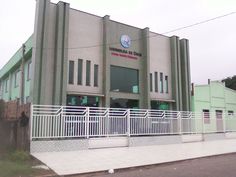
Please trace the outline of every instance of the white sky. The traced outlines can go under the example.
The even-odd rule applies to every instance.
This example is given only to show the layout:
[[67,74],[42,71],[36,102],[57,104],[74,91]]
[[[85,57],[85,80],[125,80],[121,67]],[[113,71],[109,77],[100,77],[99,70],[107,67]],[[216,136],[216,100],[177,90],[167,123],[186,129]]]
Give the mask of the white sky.
[[[236,12],[236,0],[64,0],[70,3],[70,7],[101,16],[110,15],[110,19],[141,28],[149,27],[152,32],[163,33],[171,30],[232,12]],[[168,34],[168,36],[175,35],[180,37],[189,39],[190,43],[190,51],[191,73],[192,82],[198,84],[207,83],[207,79],[216,80],[220,80],[226,77],[236,75],[236,14],[232,15],[190,28]],[[4,66],[10,58],[21,46],[33,32],[34,25],[35,5],[35,0],[24,0],[22,1],[16,0],[1,1],[0,12],[0,20],[1,24],[0,31],[0,69]],[[59,0],[52,0],[56,4]]]

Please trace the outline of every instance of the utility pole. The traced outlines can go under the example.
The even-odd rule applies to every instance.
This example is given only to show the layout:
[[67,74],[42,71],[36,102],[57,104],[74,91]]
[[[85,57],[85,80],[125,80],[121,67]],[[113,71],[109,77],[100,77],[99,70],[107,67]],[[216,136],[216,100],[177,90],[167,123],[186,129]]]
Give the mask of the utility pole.
[[25,44],[23,44],[22,47],[22,55],[21,70],[21,75],[20,90],[20,103],[23,104],[24,104],[24,71],[25,57]]

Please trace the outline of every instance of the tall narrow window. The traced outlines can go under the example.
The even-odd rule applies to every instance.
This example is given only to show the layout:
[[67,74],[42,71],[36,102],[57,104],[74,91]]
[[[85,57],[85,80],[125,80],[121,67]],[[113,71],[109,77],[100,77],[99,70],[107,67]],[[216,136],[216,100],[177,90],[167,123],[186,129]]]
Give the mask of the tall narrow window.
[[158,74],[159,73],[155,72],[155,77],[154,75],[155,83],[155,92],[158,92]]
[[77,83],[78,85],[82,85],[82,73],[83,69],[82,71],[83,65],[83,60],[82,59],[78,59],[78,66],[77,79]]
[[153,82],[152,73],[150,73],[150,92],[154,91],[153,90]]
[[168,93],[168,86],[169,88],[168,83],[168,76],[165,76],[165,92]]
[[164,92],[163,85],[163,73],[161,71],[160,76],[160,92],[163,93]]
[[74,61],[69,61],[69,84],[74,84]]
[[86,63],[86,86],[90,86],[90,80],[91,66],[91,61],[87,60]]
[[98,66],[96,63],[94,66],[94,87],[97,87],[98,85]]
[[6,79],[5,84],[5,92],[8,92],[8,83],[9,79]]
[[18,69],[15,73],[15,79],[14,86],[17,87],[19,86],[20,75],[20,71]]
[[31,79],[32,71],[31,72],[32,68],[31,70],[32,66],[31,68],[32,63],[31,65],[32,62],[29,62],[27,68],[27,80],[30,80]]

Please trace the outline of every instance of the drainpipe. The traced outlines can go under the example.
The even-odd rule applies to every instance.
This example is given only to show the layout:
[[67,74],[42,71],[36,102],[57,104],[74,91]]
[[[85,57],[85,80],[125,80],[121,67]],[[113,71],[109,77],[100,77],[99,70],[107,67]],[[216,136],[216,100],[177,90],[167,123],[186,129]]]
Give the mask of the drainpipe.
[[25,56],[25,44],[23,44],[22,47],[22,57],[21,68],[21,72],[20,87],[20,103],[23,104],[24,104],[24,70]]

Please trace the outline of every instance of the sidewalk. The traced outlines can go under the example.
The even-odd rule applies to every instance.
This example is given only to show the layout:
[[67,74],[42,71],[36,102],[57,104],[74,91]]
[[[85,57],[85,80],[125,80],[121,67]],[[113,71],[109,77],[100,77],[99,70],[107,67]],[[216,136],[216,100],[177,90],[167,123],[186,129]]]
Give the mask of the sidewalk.
[[48,166],[58,174],[63,175],[75,174],[91,172],[100,171],[111,169],[115,169],[124,168],[147,165],[156,164],[175,161],[195,158],[229,153],[236,152],[236,139],[230,139],[226,140],[221,140],[201,142],[187,143],[178,144],[162,145],[150,146],[134,147],[112,148],[97,149],[87,150],[73,151],[55,152],[33,153],[31,154],[37,158]]

